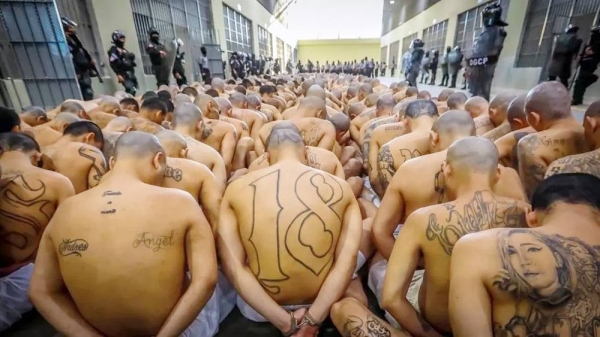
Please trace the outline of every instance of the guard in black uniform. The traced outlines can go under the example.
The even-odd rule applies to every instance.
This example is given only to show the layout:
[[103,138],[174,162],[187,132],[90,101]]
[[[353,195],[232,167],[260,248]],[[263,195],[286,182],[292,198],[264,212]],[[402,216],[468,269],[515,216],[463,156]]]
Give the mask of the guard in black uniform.
[[152,28],[149,30],[150,42],[146,46],[146,51],[149,55],[152,66],[152,71],[156,78],[157,82],[157,87],[160,87],[162,85],[169,85],[169,74],[165,74],[161,69],[164,57],[166,56],[166,49],[164,45],[160,43],[160,35],[156,28]]
[[502,13],[502,9],[499,3],[493,2],[486,6],[483,12],[482,17],[484,29],[475,44],[471,56],[468,60],[469,73],[468,84],[469,90],[473,96],[480,96],[488,100],[490,99],[490,95],[491,87],[497,63],[500,56],[507,33],[504,29],[508,24],[502,21],[501,17]]
[[409,85],[417,88],[417,80],[421,66],[421,65],[425,52],[423,48],[425,44],[421,39],[415,39],[412,43],[411,50],[412,48],[411,60],[409,68],[408,77]]
[[566,87],[568,87],[568,82],[571,76],[573,63],[574,58],[577,56],[583,41],[577,35],[579,27],[570,25],[565,31],[565,32],[558,37],[552,56],[552,60],[549,69],[549,81],[555,81],[558,77],[561,83]]
[[98,78],[102,84],[102,79],[97,71],[96,64],[87,50],[83,46],[76,33],[75,28],[79,25],[68,18],[62,17],[61,20],[63,28],[69,49],[72,56],[72,60],[75,72],[77,76],[78,82],[83,99],[87,101],[94,99],[94,92],[92,88],[92,77],[98,77]]
[[184,66],[185,62],[185,52],[180,49],[184,46],[182,39],[177,39],[177,51],[172,72],[178,86],[186,85],[188,84]]
[[129,52],[124,48],[126,37],[122,32],[117,30],[112,33],[112,43],[114,44],[108,51],[108,55],[111,68],[114,71],[118,78],[118,82],[124,86],[126,92],[135,96],[138,85],[137,79],[134,72],[134,68],[136,67],[135,58],[135,54]]
[[582,104],[586,89],[597,81],[598,77],[595,72],[600,62],[600,26],[592,27],[590,42],[584,49],[579,61],[579,71],[574,85],[572,105],[578,105]]

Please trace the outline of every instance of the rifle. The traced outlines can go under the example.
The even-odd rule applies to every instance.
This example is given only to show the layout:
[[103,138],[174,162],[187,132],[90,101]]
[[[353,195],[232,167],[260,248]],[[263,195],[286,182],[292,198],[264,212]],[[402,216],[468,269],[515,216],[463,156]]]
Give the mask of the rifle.
[[83,46],[81,42],[76,34],[75,34],[71,36],[70,36],[78,47],[82,50],[83,50],[84,54],[90,65],[90,69],[92,73],[91,77],[97,77],[100,83],[103,83],[103,80],[93,59],[91,55]]

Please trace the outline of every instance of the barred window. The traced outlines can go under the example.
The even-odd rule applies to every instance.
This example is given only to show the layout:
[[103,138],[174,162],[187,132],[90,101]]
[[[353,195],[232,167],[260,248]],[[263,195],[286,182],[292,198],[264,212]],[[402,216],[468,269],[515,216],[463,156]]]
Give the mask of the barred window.
[[[598,17],[597,13],[600,9],[600,0],[530,0],[528,7],[516,63],[516,67],[543,67],[549,60],[551,56],[554,34],[558,31],[563,31],[570,22],[577,24],[581,27],[580,36],[585,38],[589,36],[589,31],[586,26],[595,26],[594,17]],[[573,22],[575,18],[584,19],[579,22]]]
[[286,65],[289,60],[292,60],[292,47],[290,45],[286,45],[285,52],[285,60],[282,62]]
[[423,40],[425,44],[424,50],[430,51],[437,50],[440,54],[443,54],[445,46],[444,45],[446,40],[448,24],[448,20],[435,24],[423,30]]
[[[471,55],[473,48],[475,42],[481,33],[482,29],[482,22],[481,18],[483,10],[488,4],[488,2],[459,14],[455,38],[455,46],[460,46],[463,54],[468,57]],[[501,4],[503,9],[502,18],[505,19],[508,11],[509,1],[511,0],[501,0]]]
[[399,57],[400,41],[396,41],[390,45],[389,59],[388,64],[392,65],[395,61],[397,65],[399,62]]
[[225,5],[223,6],[225,33],[227,45],[227,49],[231,52],[240,52],[248,54],[253,54],[252,26],[252,22],[240,13]]
[[267,30],[260,26],[258,26],[259,51],[261,56],[273,57],[273,55],[272,34],[267,31]]
[[282,61],[283,63],[284,55],[284,43],[282,39],[277,38],[277,59],[279,59],[280,65]]
[[163,43],[169,42],[176,38],[180,38],[184,43],[183,50],[186,54],[186,58],[193,67],[194,78],[199,78],[200,71],[198,61],[202,55],[200,49],[203,44],[212,44],[216,43],[212,19],[212,13],[209,0],[130,0],[133,14],[134,23],[139,44],[144,73],[148,75],[152,75],[152,66],[145,47],[149,40],[148,30],[153,27],[159,31]]

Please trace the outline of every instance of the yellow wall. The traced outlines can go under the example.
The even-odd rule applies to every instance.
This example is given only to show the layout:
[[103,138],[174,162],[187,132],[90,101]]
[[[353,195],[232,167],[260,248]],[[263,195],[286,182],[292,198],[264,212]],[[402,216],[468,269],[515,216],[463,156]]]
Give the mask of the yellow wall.
[[327,61],[339,61],[343,62],[364,59],[365,57],[379,61],[381,50],[381,43],[380,39],[339,39],[337,40],[302,40],[298,41],[298,58],[302,63],[306,63],[309,59],[315,64],[317,60],[323,65]]

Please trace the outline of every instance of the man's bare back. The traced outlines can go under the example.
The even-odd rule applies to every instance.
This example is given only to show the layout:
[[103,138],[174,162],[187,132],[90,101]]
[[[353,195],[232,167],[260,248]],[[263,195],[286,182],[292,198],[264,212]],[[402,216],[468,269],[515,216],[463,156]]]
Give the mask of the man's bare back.
[[[346,179],[342,165],[338,158],[331,152],[321,148],[308,146],[307,149],[307,165],[311,167],[328,173],[342,179]],[[249,172],[251,172],[269,167],[268,157],[264,154],[254,160],[248,169]]]
[[60,173],[68,178],[73,184],[76,193],[80,193],[98,185],[102,177],[107,171],[108,167],[103,153],[97,148],[87,144],[76,142],[71,142],[59,145],[55,144],[48,146],[41,150],[53,161],[56,172]]

